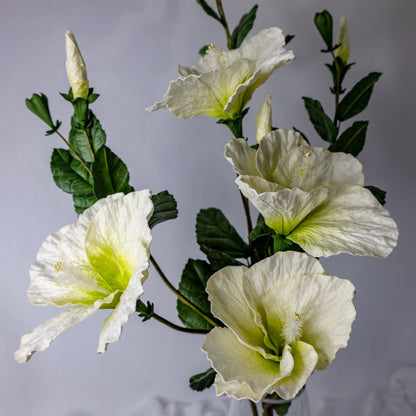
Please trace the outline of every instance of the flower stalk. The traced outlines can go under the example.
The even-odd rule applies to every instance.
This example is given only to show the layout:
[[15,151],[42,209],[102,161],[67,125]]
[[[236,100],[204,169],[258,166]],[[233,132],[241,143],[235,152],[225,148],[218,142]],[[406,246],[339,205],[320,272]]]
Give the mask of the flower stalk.
[[228,25],[223,8],[221,0],[216,0],[217,9],[223,26],[224,27],[227,39],[227,46],[230,51],[232,48],[232,40]]
[[160,276],[164,282],[169,288],[173,292],[175,293],[178,298],[207,321],[209,323],[213,326],[216,327],[219,325],[209,317],[199,308],[179,291],[180,290],[176,289],[168,279],[152,255],[150,255],[150,259],[153,265]]

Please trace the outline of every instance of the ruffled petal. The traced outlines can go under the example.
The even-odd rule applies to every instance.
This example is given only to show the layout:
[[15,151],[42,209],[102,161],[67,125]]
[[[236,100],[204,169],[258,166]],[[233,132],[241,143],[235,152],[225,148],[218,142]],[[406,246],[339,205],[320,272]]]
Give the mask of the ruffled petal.
[[30,269],[31,283],[28,289],[28,297],[33,304],[45,306],[51,304],[62,306],[70,304],[91,304],[98,298],[104,298],[111,292],[111,288],[104,282],[91,266],[85,252],[85,238],[87,229],[83,223],[65,226],[57,232],[49,235],[38,251],[37,257]]
[[[269,337],[275,342],[276,347],[282,344],[280,339],[284,322],[288,319],[286,315],[296,313],[296,307],[287,308],[291,298],[296,296],[296,285],[291,283],[296,281],[293,276],[304,276],[321,275],[325,272],[318,260],[303,253],[295,252],[277,252],[277,253],[255,264],[246,272],[243,284],[243,290],[244,296],[251,310],[255,311],[257,320],[261,319],[261,324],[263,328],[267,328]],[[283,296],[279,291],[281,286],[281,281],[287,281],[288,294]],[[288,300],[281,304],[280,299]]]
[[[352,324],[356,316],[356,312],[353,302],[355,291],[354,285],[348,280],[326,275],[316,259],[301,253],[289,252],[290,256],[282,255],[278,256],[274,255],[267,269],[271,270],[271,265],[276,264],[275,268],[282,267],[290,267],[289,259],[292,259],[295,266],[291,276],[289,269],[278,276],[263,271],[263,276],[259,273],[248,275],[245,291],[247,300],[253,308],[262,311],[271,339],[277,344],[288,342],[292,343],[301,340],[313,346],[319,357],[317,368],[322,369],[329,365],[334,358],[337,350],[346,346],[349,338]],[[266,281],[268,286],[264,289],[260,286]],[[297,262],[302,265],[301,269],[296,267]]]
[[184,119],[193,117],[200,114],[212,117],[220,117],[226,119],[240,112],[240,108],[237,100],[233,108],[226,110],[224,108],[229,98],[240,84],[253,74],[255,63],[248,60],[243,60],[227,67],[218,69],[198,75],[192,75],[172,81],[164,100],[169,111],[173,113],[176,117]]
[[212,275],[208,281],[206,289],[211,303],[211,310],[214,316],[221,320],[225,325],[229,327],[240,340],[267,358],[274,359],[272,355],[267,353],[271,351],[264,342],[264,333],[260,327],[256,325],[253,314],[245,301],[243,290],[243,286],[245,278],[245,272],[249,269],[244,266],[230,266],[222,269]]
[[94,269],[107,283],[114,290],[124,290],[127,286],[132,275],[138,267],[142,269],[141,263],[146,257],[151,238],[150,229],[147,222],[153,211],[153,205],[149,189],[131,193],[113,201],[102,207],[94,217],[89,227],[85,242],[85,249],[89,260]]
[[143,286],[142,284],[147,277],[147,270],[149,266],[148,246],[141,246],[138,259],[137,258],[138,266],[131,277],[127,287],[122,294],[114,310],[105,321],[100,335],[97,353],[103,353],[106,351],[108,344],[116,341],[121,337],[122,327],[128,320],[130,314],[136,311],[136,307],[137,299],[143,294]]
[[355,158],[351,155],[343,153],[334,153],[322,148],[312,147],[306,145],[295,148],[282,157],[277,164],[277,168],[270,179],[289,188],[297,187],[303,190],[308,191],[324,184],[332,182],[339,182],[362,186],[364,185],[364,176],[362,172],[362,164]]
[[357,255],[370,255],[378,257],[387,257],[397,244],[398,232],[396,224],[387,211],[379,203],[369,190],[353,185],[335,183],[330,185],[332,189],[331,197],[328,202],[319,206],[294,229],[287,237],[298,244],[307,252],[316,257],[335,255],[342,252]]
[[232,139],[225,147],[225,151],[224,155],[227,160],[231,163],[233,167],[235,172],[242,175],[250,175],[255,176],[260,175],[256,167],[256,150],[251,148],[248,144],[246,140],[241,138],[242,139]]
[[279,190],[278,186],[269,181],[269,189],[264,192],[264,187],[258,192],[256,188],[259,183],[264,186],[265,182],[251,176],[240,176],[235,180],[244,196],[246,196],[263,216],[267,225],[271,228],[278,234],[287,236],[313,211],[326,202],[330,191],[328,188],[321,186],[309,192],[306,192],[296,188]]
[[273,388],[279,395],[282,398],[289,401],[295,397],[306,383],[307,380],[315,368],[318,358],[318,356],[313,346],[299,340],[291,349],[291,353],[294,359],[294,366],[292,371],[289,376],[286,377],[279,381]]
[[[212,364],[213,368],[221,375],[221,378],[224,383],[231,383],[233,390],[232,395],[237,398],[249,398],[255,401],[259,401],[267,391],[269,387],[289,374],[283,373],[278,362],[265,359],[256,351],[241,343],[231,330],[225,328],[215,327],[206,337],[202,349],[207,355]],[[225,385],[219,380],[222,389],[216,393],[221,394],[223,393],[232,394],[224,389]],[[244,385],[240,391],[235,389],[239,385]],[[247,395],[253,393],[251,397]]]
[[263,177],[268,180],[273,180],[273,176],[276,169],[277,165],[281,158],[294,149],[303,145],[307,145],[307,144],[300,134],[295,131],[283,129],[279,129],[271,132],[263,137],[259,146],[256,157],[256,165],[258,170]]
[[22,336],[21,342],[20,346],[13,356],[20,363],[26,363],[36,351],[43,351],[49,347],[52,341],[56,338],[63,332],[73,326],[83,321],[99,309],[103,304],[112,302],[115,295],[115,293],[113,293],[106,298],[97,300],[91,305],[74,307],[67,310],[55,317],[49,320]]

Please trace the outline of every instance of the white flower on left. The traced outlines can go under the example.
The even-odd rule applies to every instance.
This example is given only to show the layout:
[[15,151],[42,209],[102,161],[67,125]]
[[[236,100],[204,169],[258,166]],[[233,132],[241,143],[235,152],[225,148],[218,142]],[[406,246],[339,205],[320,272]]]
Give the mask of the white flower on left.
[[30,270],[31,283],[27,293],[32,304],[44,306],[52,304],[60,307],[77,304],[22,336],[20,348],[15,353],[15,359],[21,363],[27,362],[36,351],[42,351],[49,347],[50,343],[64,331],[84,320],[99,309],[114,309],[105,321],[99,338],[98,353],[105,352],[108,344],[117,341],[121,334],[123,324],[127,322],[129,315],[136,310],[136,302],[143,292],[143,283],[146,278],[149,265],[149,246],[152,239],[148,222],[153,212],[153,205],[150,190],[143,190],[125,195],[121,193],[100,200],[80,215],[77,223],[63,227],[58,231],[48,236],[42,245]]

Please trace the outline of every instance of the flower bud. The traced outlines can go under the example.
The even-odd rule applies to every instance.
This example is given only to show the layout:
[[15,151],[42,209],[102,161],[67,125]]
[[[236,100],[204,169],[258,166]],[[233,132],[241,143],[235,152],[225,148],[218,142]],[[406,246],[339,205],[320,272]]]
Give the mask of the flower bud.
[[69,81],[72,91],[74,99],[79,97],[85,99],[87,99],[89,91],[89,82],[87,76],[86,66],[72,31],[68,31],[65,33],[66,45],[66,54],[67,58],[66,63],[66,68]]
[[339,57],[342,61],[345,65],[346,64],[349,56],[349,46],[348,33],[347,22],[346,17],[343,16],[340,21],[339,31],[338,33],[337,44],[341,44],[340,45],[335,51],[335,57]]
[[257,135],[256,137],[258,142],[267,134],[271,132],[272,128],[271,102],[271,98],[270,94],[266,94],[265,99],[261,107],[258,115],[256,120],[257,124]]

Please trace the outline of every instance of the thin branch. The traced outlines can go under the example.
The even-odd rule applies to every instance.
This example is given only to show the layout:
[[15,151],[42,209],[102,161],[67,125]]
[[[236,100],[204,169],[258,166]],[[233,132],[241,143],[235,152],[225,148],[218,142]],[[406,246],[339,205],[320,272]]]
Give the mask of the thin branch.
[[206,334],[211,331],[205,330],[193,329],[180,326],[155,313],[153,313],[151,318],[154,318],[158,321],[175,330],[188,333],[201,334]]
[[87,142],[88,146],[89,149],[92,157],[93,162],[95,158],[94,156],[94,152],[92,148],[92,146],[87,132],[84,128],[83,132]]
[[151,254],[150,260],[162,279],[169,288],[175,293],[178,298],[193,310],[201,316],[208,322],[215,327],[219,325],[209,317],[199,308],[192,302],[181,293],[172,285],[163,272],[152,255]]
[[54,132],[63,140],[68,147],[69,149],[72,153],[83,166],[87,171],[91,176],[92,174],[92,173],[85,163],[75,151],[71,146],[67,140],[59,133],[59,131]]
[[227,21],[225,15],[222,5],[222,1],[220,0],[216,0],[217,9],[222,22],[223,26],[225,30],[227,39],[227,43],[228,49],[232,50],[232,40]]

